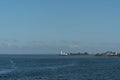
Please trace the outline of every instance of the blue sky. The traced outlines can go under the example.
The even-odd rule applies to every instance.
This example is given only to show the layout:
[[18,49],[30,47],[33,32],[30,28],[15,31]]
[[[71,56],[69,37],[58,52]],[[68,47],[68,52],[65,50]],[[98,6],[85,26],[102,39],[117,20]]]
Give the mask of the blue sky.
[[120,36],[119,38],[120,30],[120,9],[119,11],[120,5],[120,1],[118,0],[1,0],[0,3],[0,53],[18,53],[22,54],[27,53],[41,53],[39,54],[46,53],[58,53],[61,49],[68,52],[103,52],[108,50],[113,51],[119,51],[120,49]]

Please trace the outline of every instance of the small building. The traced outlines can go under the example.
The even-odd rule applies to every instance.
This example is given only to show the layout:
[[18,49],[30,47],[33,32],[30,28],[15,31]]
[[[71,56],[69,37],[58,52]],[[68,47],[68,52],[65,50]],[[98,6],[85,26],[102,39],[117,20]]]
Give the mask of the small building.
[[108,51],[104,53],[104,55],[109,56],[117,56],[118,55],[117,52]]

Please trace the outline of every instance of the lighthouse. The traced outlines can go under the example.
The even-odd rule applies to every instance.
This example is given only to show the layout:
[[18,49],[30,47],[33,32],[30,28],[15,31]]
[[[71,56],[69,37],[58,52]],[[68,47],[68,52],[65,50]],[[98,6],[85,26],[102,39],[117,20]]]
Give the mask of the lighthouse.
[[63,53],[62,49],[60,55],[68,55],[68,54],[64,52]]
[[118,54],[116,51],[115,53],[116,57]]

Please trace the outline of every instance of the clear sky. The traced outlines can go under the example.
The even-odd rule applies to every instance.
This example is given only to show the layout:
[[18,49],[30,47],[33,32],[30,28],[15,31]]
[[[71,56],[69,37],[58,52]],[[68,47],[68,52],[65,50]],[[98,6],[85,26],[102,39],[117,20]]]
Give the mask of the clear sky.
[[19,54],[30,53],[58,53],[61,49],[68,52],[103,52],[108,50],[113,51],[120,51],[120,36],[119,38],[120,32],[120,0],[0,0],[0,53],[21,53]]

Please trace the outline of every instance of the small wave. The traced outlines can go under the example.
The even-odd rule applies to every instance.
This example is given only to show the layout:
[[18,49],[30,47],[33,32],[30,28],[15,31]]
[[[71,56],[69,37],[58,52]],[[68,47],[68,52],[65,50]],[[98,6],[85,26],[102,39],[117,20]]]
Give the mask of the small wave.
[[57,69],[69,67],[76,65],[74,64],[66,64],[68,65],[63,65],[51,66],[45,67],[41,69]]
[[10,60],[10,67],[6,69],[0,69],[0,74],[5,74],[13,72],[15,69],[16,71],[16,66],[14,65],[16,65],[13,60]]
[[16,63],[12,60],[10,60],[11,66],[11,68],[16,69],[17,67],[16,68]]
[[6,74],[11,72],[15,70],[13,69],[2,69],[4,70],[0,70],[0,74]]

